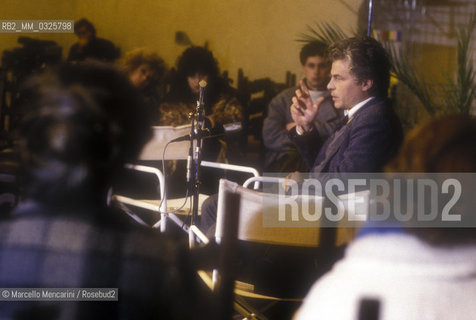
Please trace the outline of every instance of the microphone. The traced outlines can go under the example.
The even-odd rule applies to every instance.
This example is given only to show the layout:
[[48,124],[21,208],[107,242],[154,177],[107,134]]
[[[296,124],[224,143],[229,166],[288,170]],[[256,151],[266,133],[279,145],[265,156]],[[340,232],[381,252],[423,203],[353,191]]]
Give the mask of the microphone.
[[[211,135],[210,131],[207,129],[201,130],[202,138],[210,138],[215,137],[232,135],[238,133],[242,131],[242,124],[239,122],[231,122],[233,123],[228,123],[223,125],[224,132],[220,134],[215,135]],[[189,134],[178,137],[173,139],[168,142],[171,143],[180,142],[183,141],[187,141],[191,139],[191,137],[190,132]],[[196,137],[196,135],[194,135],[194,140]]]
[[195,134],[204,127],[204,103],[205,87],[207,86],[207,82],[205,80],[201,80],[199,83],[199,99],[197,100],[196,117],[196,123]]
[[199,83],[200,90],[199,93],[199,102],[198,100],[199,106],[203,106],[204,100],[205,89],[207,85],[207,82],[205,80],[201,80]]
[[[169,143],[173,143],[178,142],[191,140],[192,137],[194,138],[192,139],[197,139],[198,136],[199,138],[199,133],[194,133],[193,136],[189,133],[189,134],[178,137],[173,139],[169,141]],[[208,129],[204,129],[199,131],[202,139],[210,136],[210,132]]]
[[190,134],[189,134],[182,136],[171,140],[170,142],[169,140],[169,143],[173,143],[178,142],[190,140]]

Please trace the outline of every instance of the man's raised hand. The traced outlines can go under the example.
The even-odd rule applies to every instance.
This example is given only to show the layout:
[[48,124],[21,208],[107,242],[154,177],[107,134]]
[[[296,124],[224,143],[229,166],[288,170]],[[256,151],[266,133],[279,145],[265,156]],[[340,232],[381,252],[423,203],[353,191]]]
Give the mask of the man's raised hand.
[[313,103],[309,93],[309,90],[302,79],[300,82],[300,89],[296,89],[296,96],[292,98],[292,104],[290,108],[292,118],[298,127],[301,132],[307,132],[312,128],[312,124],[317,115],[318,110],[321,103],[324,99],[323,97],[319,98]]

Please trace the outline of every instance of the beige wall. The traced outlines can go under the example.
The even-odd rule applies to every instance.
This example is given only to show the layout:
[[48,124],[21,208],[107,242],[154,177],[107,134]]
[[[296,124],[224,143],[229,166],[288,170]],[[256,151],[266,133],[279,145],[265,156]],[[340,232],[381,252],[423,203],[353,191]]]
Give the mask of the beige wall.
[[[126,0],[2,0],[0,19],[77,19],[85,16],[94,23],[99,37],[110,39],[125,52],[136,47],[147,47],[157,51],[171,67],[184,48],[174,42],[175,32],[179,30],[186,32],[194,44],[202,45],[207,41],[218,60],[222,70],[229,70],[231,78],[236,78],[237,68],[243,68],[245,75],[252,79],[270,76],[275,81],[283,82],[287,69],[300,75],[300,66],[298,61],[299,43],[295,41],[300,33],[306,31],[306,25],[319,21],[334,22],[350,33],[357,26],[357,12],[363,0],[206,0],[202,1],[190,0],[144,0],[140,1]],[[76,39],[74,34],[21,34],[26,36],[57,41],[62,47],[65,56]],[[17,34],[4,34],[0,35],[0,50],[16,47]]]

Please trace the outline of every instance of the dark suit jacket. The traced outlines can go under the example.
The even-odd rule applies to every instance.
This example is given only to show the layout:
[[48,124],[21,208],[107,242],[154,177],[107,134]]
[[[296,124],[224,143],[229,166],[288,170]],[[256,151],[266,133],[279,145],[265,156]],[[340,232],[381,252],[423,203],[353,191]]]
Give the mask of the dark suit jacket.
[[102,61],[112,62],[118,58],[120,54],[120,50],[110,41],[105,39],[99,38],[94,38],[83,48],[81,50],[78,43],[73,44],[70,50],[67,61],[83,61],[87,59],[96,59]]
[[356,112],[350,122],[339,129],[325,141],[321,138],[316,130],[312,130],[309,134],[301,136],[297,135],[295,128],[290,131],[290,137],[310,166],[313,173],[369,172],[379,172],[385,164],[397,151],[402,138],[402,131],[400,121],[388,104],[386,100],[374,98]]

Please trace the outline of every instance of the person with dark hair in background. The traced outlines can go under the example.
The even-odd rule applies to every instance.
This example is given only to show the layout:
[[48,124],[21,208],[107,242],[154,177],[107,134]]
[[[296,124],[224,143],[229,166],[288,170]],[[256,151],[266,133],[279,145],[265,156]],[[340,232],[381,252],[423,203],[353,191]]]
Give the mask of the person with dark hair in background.
[[[218,64],[211,51],[203,47],[193,46],[186,49],[177,60],[177,69],[173,76],[169,91],[160,107],[160,117],[159,124],[165,126],[176,126],[190,124],[192,120],[189,115],[195,113],[200,91],[199,81],[205,80],[207,84],[204,91],[204,105],[205,127],[209,129],[212,136],[223,134],[225,124],[243,121],[243,108],[235,94],[235,90],[220,76]],[[237,159],[241,155],[236,150],[237,141],[230,139],[221,139],[216,137],[203,140],[202,156],[204,160],[221,162],[236,161],[229,156],[234,154]],[[175,161],[168,161],[168,168],[166,172],[169,177],[171,194],[183,194],[186,170],[184,161]],[[206,175],[208,179],[204,180],[201,188],[204,193],[217,193],[218,181],[216,170],[208,171],[204,168],[202,176]]]
[[163,98],[165,87],[163,81],[167,68],[164,61],[157,53],[140,48],[128,52],[122,60],[120,67],[127,76],[131,83],[140,93],[146,105],[153,123],[154,124],[158,124],[159,114],[159,106]]
[[[21,92],[25,116],[19,129],[18,135],[25,199],[8,219],[0,220],[0,281],[2,288],[119,288],[115,295],[116,301],[0,301],[0,318],[5,319],[193,319],[202,295],[197,293],[195,274],[182,242],[157,234],[154,230],[137,225],[122,212],[108,205],[109,189],[125,162],[134,160],[151,134],[148,117],[135,90],[123,75],[109,66],[97,63],[64,65],[55,70],[32,78]],[[129,112],[133,105],[136,112]]]
[[[295,317],[296,320],[320,319],[339,319],[343,320],[360,319],[448,319],[471,320],[476,313],[476,239],[475,224],[469,225],[468,221],[476,221],[474,209],[474,194],[471,187],[475,179],[470,177],[476,172],[476,118],[464,115],[453,115],[431,119],[415,127],[406,137],[398,156],[386,166],[385,171],[398,177],[406,177],[402,184],[422,179],[435,181],[436,173],[444,173],[440,177],[462,178],[466,175],[472,180],[470,185],[462,184],[462,195],[455,204],[451,211],[462,216],[462,222],[441,220],[437,225],[429,226],[429,222],[413,218],[402,221],[371,221],[364,225],[356,239],[348,247],[344,258],[334,266],[332,270],[315,283]],[[417,199],[406,200],[410,203],[399,203],[399,207],[390,204],[390,208],[413,208],[416,214]],[[443,206],[437,208],[437,217],[443,217]],[[397,202],[405,199],[405,195],[399,194]],[[424,196],[419,191],[416,197]],[[426,205],[424,211],[429,209]]]
[[[264,168],[264,172],[281,172],[304,171],[309,170],[308,166],[288,136],[288,131],[295,126],[294,120],[292,118],[289,107],[292,103],[292,99],[298,87],[286,89],[276,96],[269,104],[267,117],[264,119],[263,130],[263,141],[266,148],[266,152]],[[304,76],[303,82],[309,90],[312,101],[316,101],[320,97],[325,97],[324,101],[320,105],[319,112],[314,120],[314,125],[318,131],[321,137],[325,138],[332,134],[339,120],[343,115],[343,110],[336,110],[330,97],[329,92],[326,87],[330,77],[330,63],[327,57],[327,46],[325,43],[317,42],[311,42],[303,46],[300,52],[300,60]]]
[[313,173],[368,172],[378,172],[397,151],[402,137],[402,130],[399,120],[391,108],[387,98],[390,76],[390,63],[386,52],[380,43],[374,39],[366,37],[356,37],[342,40],[335,43],[330,47],[329,56],[332,63],[331,74],[331,79],[327,87],[330,92],[335,108],[344,110],[346,116],[336,132],[327,139],[323,138],[315,127],[314,120],[320,111],[324,98],[320,98],[313,102],[306,84],[301,81],[301,89],[297,90],[291,106],[291,114],[296,126],[289,131],[289,136],[298,148],[301,154],[306,160]]
[[[199,82],[203,79],[207,84],[205,90],[204,100],[205,114],[206,120],[213,134],[223,132],[223,125],[228,123],[239,122],[243,121],[243,108],[236,97],[234,89],[220,76],[219,71],[218,64],[211,51],[202,47],[190,47],[184,51],[178,59],[176,73],[170,87],[170,91],[166,96],[165,101],[160,107],[160,124],[177,126],[190,123],[189,114],[195,111],[200,89]],[[216,158],[218,151],[216,148],[208,151],[213,153],[208,155],[204,152],[204,157],[210,159]]]
[[83,18],[75,22],[74,27],[74,32],[78,38],[78,42],[72,45],[70,49],[67,61],[74,62],[83,61],[87,59],[94,59],[106,62],[114,62],[119,56],[120,50],[112,42],[108,40],[96,37],[96,30],[93,24],[88,20]]

